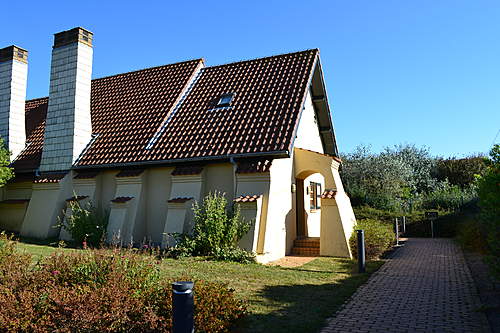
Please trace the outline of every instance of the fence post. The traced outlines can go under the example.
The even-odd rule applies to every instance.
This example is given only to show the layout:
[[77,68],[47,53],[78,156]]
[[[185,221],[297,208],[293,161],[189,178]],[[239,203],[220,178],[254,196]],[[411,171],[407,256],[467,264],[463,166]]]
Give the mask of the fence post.
[[173,333],[194,333],[194,302],[193,291],[194,283],[187,281],[180,281],[172,283],[172,314],[173,318],[172,329]]
[[358,272],[363,274],[366,270],[365,253],[365,251],[364,230],[356,230],[357,232],[357,244],[358,264]]

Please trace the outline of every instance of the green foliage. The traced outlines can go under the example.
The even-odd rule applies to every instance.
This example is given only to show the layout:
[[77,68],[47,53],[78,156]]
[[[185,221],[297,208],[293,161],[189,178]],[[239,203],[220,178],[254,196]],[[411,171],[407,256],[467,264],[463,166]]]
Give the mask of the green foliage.
[[[395,241],[395,236],[391,225],[375,219],[367,219],[363,220],[358,220],[355,226],[355,230],[364,229],[366,257],[368,259],[378,259],[383,253],[391,248]],[[357,233],[353,232],[349,241],[354,258],[357,256]]]
[[453,211],[458,210],[459,208],[477,201],[477,196],[476,187],[473,185],[465,186],[462,188],[459,186],[450,184],[446,179],[445,181],[438,183],[432,191],[428,193],[420,199],[420,207],[423,209],[437,209]]
[[192,232],[187,234],[176,235],[177,245],[170,250],[170,254],[175,257],[186,256],[210,256],[218,260],[228,260],[242,262],[248,262],[253,261],[254,255],[238,248],[238,241],[249,231],[250,223],[242,218],[238,207],[230,213],[227,208],[227,201],[224,195],[217,192],[207,194],[201,206],[197,203],[193,204],[194,220],[194,227]]
[[472,216],[458,224],[456,238],[462,247],[470,251],[477,252],[483,254],[487,254],[488,251],[484,235],[481,229],[481,225],[478,222],[478,216]]
[[[161,263],[152,257],[135,254],[129,250],[91,250],[75,252],[56,253],[33,266],[25,261],[23,256],[13,255],[6,257],[11,262],[8,266],[3,261],[0,269],[3,273],[0,277],[0,326],[2,331],[67,332],[170,332],[172,328],[171,279],[162,278]],[[246,304],[235,297],[233,291],[223,284],[198,280],[195,284],[195,324],[199,332],[228,332],[237,320],[246,313]],[[0,246],[0,259],[3,250]],[[19,270],[20,264],[26,267]]]
[[487,170],[484,175],[478,178],[478,185],[479,205],[481,209],[480,222],[486,238],[490,255],[488,259],[496,275],[500,277],[500,144],[496,144],[491,150]]
[[458,186],[465,189],[475,182],[476,175],[482,175],[486,170],[487,165],[483,156],[469,156],[469,157],[458,159],[459,158],[438,159],[435,167],[433,171],[433,175],[437,180],[450,182],[449,184]]
[[94,206],[92,202],[89,202],[82,206],[79,201],[71,201],[69,203],[71,210],[71,214],[67,215],[64,220],[59,222],[58,226],[67,230],[77,244],[82,244],[85,240],[88,246],[100,246],[104,239],[109,219],[109,213],[101,210]]
[[368,205],[378,209],[408,214],[415,210],[424,209],[438,209],[455,210],[475,202],[477,198],[476,189],[473,182],[475,172],[482,172],[484,163],[480,157],[473,157],[459,160],[453,159],[445,160],[431,156],[427,148],[418,148],[413,145],[399,145],[392,148],[387,148],[379,154],[375,154],[370,151],[370,147],[362,146],[357,147],[353,153],[343,155],[342,180],[354,206]]
[[396,217],[400,215],[397,213],[392,211],[382,210],[365,205],[361,206],[353,207],[354,212],[357,220],[361,220],[374,219],[383,222],[387,224],[393,224]]
[[14,175],[12,168],[8,167],[10,163],[10,153],[6,148],[3,140],[0,136],[0,187],[4,186],[8,180],[15,176]]

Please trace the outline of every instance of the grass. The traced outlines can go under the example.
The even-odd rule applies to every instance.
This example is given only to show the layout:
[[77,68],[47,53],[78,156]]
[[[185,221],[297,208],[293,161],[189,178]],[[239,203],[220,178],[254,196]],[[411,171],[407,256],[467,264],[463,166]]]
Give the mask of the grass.
[[[248,301],[250,314],[237,326],[236,332],[314,332],[325,325],[325,320],[333,315],[339,308],[371,274],[382,265],[381,261],[368,262],[366,274],[356,274],[357,265],[355,261],[339,258],[320,257],[302,266],[294,268],[287,268],[254,264],[243,264],[224,262],[207,261],[202,258],[170,259],[163,259],[161,265],[164,277],[177,278],[198,279],[222,282],[235,289],[237,296]],[[36,258],[47,256],[57,251],[67,251],[72,249],[59,249],[53,246],[48,242],[35,244],[28,239],[18,243],[19,250],[28,252]]]

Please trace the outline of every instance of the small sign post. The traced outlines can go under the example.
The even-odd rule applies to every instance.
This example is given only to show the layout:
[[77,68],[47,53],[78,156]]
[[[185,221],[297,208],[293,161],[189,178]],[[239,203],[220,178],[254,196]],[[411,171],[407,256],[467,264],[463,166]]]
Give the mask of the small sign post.
[[425,212],[425,218],[429,220],[431,225],[431,237],[434,238],[434,219],[435,221],[438,217],[438,212],[432,211],[427,211],[429,212]]

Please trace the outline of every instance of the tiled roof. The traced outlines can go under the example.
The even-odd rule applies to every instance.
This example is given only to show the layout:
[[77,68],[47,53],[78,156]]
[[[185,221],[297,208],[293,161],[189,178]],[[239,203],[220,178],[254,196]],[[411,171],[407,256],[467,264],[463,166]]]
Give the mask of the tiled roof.
[[168,203],[184,203],[193,199],[193,197],[177,197],[168,200]]
[[321,194],[321,198],[324,199],[330,199],[334,198],[337,192],[336,190],[327,189]]
[[249,196],[251,195],[244,195],[246,196],[241,196],[237,197],[233,200],[234,202],[239,203],[254,202],[258,200],[262,195],[255,195]]
[[[143,150],[149,139],[153,136],[168,112],[175,104],[180,95],[202,60],[195,60],[153,68],[92,80],[91,106],[92,126],[93,134],[99,134],[84,156],[79,159],[79,165],[105,164],[135,161]],[[22,153],[13,164],[15,170],[37,169],[40,163],[44,137],[45,119],[47,111],[48,98],[42,98],[26,102],[27,141],[29,145]]]
[[[224,158],[231,156],[240,157],[272,155],[286,156],[291,148],[307,87],[319,52],[317,49],[204,68],[195,75],[197,69],[202,63],[202,59],[153,68],[92,80],[91,110],[93,134],[98,136],[76,163],[76,167],[83,168],[87,167],[139,165],[148,162],[164,163],[191,160],[206,160]],[[13,164],[16,170],[32,170],[39,167],[48,98],[26,102],[28,142],[31,143]],[[226,92],[234,95],[229,107],[215,108],[213,102]],[[190,79],[194,79],[194,84],[189,88]],[[187,88],[190,92],[181,99]],[[157,140],[152,140],[156,133]],[[150,149],[145,149],[150,142]]]
[[67,173],[50,173],[48,174],[43,174],[35,178],[34,183],[58,183],[65,177]]
[[83,200],[89,197],[87,196],[74,196],[65,200],[67,201],[65,202],[74,202]]
[[[195,84],[180,107],[172,117],[162,135],[149,151],[145,151],[144,160],[167,160],[218,157],[230,155],[241,155],[285,152],[290,149],[301,109],[318,50],[309,50],[301,52],[205,68],[201,72]],[[233,94],[231,106],[223,108],[213,108],[213,100],[227,93]]]
[[117,197],[111,200],[111,202],[116,203],[124,203],[129,201],[133,199],[135,197],[122,196],[121,197]]
[[36,170],[40,164],[42,150],[44,139],[45,120],[47,112],[48,98],[46,97],[27,101],[25,107],[26,112],[25,114],[26,118],[25,122],[26,126],[26,140],[27,146],[17,158],[12,165],[16,171],[19,170]]
[[260,173],[269,172],[270,168],[272,164],[272,160],[266,160],[253,160],[239,161],[236,173]]

